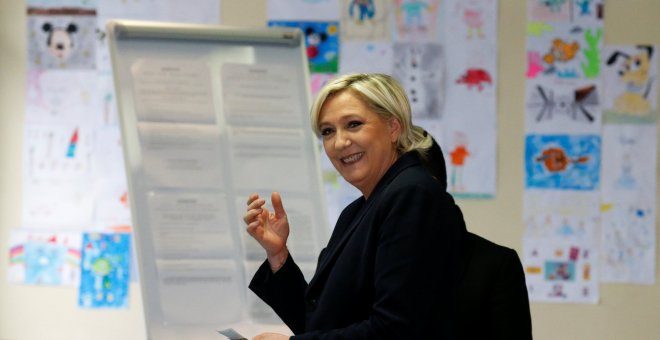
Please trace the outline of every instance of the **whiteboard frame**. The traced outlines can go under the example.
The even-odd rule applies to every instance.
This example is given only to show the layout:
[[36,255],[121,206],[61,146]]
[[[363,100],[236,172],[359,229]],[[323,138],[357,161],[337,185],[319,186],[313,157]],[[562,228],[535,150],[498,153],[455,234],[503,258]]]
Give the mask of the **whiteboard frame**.
[[[230,307],[240,309],[241,320],[220,320],[216,323],[182,324],[172,325],[164,318],[157,290],[158,282],[158,271],[155,265],[156,259],[146,198],[146,188],[143,171],[143,160],[140,151],[140,139],[138,133],[138,120],[135,106],[129,69],[131,61],[127,54],[133,48],[131,43],[140,41],[175,46],[191,42],[212,46],[253,46],[257,49],[262,46],[283,50],[291,56],[288,66],[295,67],[301,76],[297,80],[305,91],[301,94],[302,106],[307,113],[311,102],[309,74],[303,34],[299,29],[277,28],[242,28],[213,25],[204,25],[123,20],[115,20],[107,23],[108,38],[110,47],[127,177],[132,218],[147,335],[148,339],[178,339],[183,337],[200,339],[217,338],[215,331],[228,323],[250,321],[246,306],[246,297],[241,297],[243,305]],[[309,144],[305,146],[313,157],[313,183],[310,195],[315,212],[316,246],[319,252],[328,239],[327,214],[324,200],[317,140],[310,128],[309,115],[303,114],[305,120],[301,125],[304,130],[305,141]],[[243,269],[240,284],[247,290],[248,275]],[[236,255],[236,261],[245,260],[244,253]],[[236,201],[236,197],[228,194],[228,200]],[[234,238],[233,242],[241,243],[239,238]],[[228,124],[218,120],[216,124]]]

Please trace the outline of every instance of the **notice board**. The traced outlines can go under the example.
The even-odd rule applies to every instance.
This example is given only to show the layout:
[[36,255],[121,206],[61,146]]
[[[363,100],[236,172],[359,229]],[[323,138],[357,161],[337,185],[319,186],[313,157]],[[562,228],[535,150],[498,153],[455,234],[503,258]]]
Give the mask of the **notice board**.
[[256,192],[269,201],[272,190],[281,192],[291,228],[288,246],[308,278],[314,273],[317,255],[327,240],[329,231],[323,199],[317,142],[309,123],[310,89],[303,34],[298,30],[279,28],[233,28],[218,26],[128,21],[114,21],[107,24],[119,112],[147,333],[150,339],[218,339],[217,329],[244,320],[259,322],[278,322],[277,317],[246,288],[250,277],[265,258],[265,252],[246,232],[242,219],[248,195]]

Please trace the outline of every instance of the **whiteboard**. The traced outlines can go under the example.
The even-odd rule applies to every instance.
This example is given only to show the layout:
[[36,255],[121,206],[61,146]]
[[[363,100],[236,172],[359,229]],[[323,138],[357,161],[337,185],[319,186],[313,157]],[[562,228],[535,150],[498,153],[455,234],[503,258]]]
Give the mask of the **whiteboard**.
[[323,199],[317,140],[310,127],[309,113],[310,99],[308,68],[303,36],[299,30],[279,28],[248,29],[217,26],[129,21],[112,21],[107,24],[119,112],[147,333],[150,339],[219,338],[215,330],[247,320],[255,322],[278,322],[276,316],[246,288],[255,269],[265,258],[265,253],[247,234],[242,219],[248,194],[256,192],[269,201],[272,190],[281,192],[291,227],[289,249],[309,280],[315,268],[317,255],[327,240],[329,231]]

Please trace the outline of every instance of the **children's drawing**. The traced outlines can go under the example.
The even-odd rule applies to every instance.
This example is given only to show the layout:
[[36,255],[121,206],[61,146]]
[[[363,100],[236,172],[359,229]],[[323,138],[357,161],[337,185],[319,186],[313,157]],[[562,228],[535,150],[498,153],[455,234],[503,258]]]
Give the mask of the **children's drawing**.
[[8,278],[10,282],[22,284],[39,285],[72,286],[77,285],[80,279],[80,257],[81,237],[80,233],[64,232],[55,233],[18,230],[11,232],[10,237]]
[[396,18],[397,38],[398,41],[427,41],[431,40],[436,36],[438,9],[440,0],[394,0]]
[[588,244],[576,244],[568,245],[552,240],[539,241],[534,239],[526,238],[524,242],[524,253],[523,260],[529,296],[531,301],[594,303],[598,302],[598,281],[593,279],[598,276],[595,263],[598,259],[596,249]]
[[128,296],[130,250],[130,234],[117,233],[113,234],[86,233],[83,235],[81,269],[81,275],[78,306],[90,308],[100,308],[104,307],[127,308]]
[[451,168],[451,173],[449,177],[449,185],[448,190],[452,192],[461,192],[465,191],[465,187],[463,179],[463,170],[466,161],[470,155],[470,152],[468,148],[468,139],[466,134],[457,130],[453,137],[453,147],[449,153]]
[[400,43],[394,43],[394,63],[393,76],[401,82],[407,93],[410,100],[412,110],[413,118],[429,119],[430,118],[439,118],[441,114],[441,110],[444,98],[443,88],[444,76],[444,59],[442,47],[438,44]]
[[490,85],[493,83],[490,75],[488,71],[484,69],[478,68],[471,68],[466,70],[456,82],[458,84],[462,84],[466,85],[468,89],[475,88],[479,91],[483,90],[485,86]]
[[26,129],[26,158],[27,173],[30,179],[45,179],[72,180],[90,177],[92,170],[92,143],[91,132],[77,127],[55,126],[51,127],[43,126],[33,126]]
[[96,13],[95,9],[71,8],[62,8],[44,9],[30,7],[28,11],[28,35],[32,38],[28,39],[28,69],[94,69],[96,61],[95,53],[96,49]]
[[339,73],[343,74],[348,73],[379,73],[392,74],[393,60],[393,47],[392,43],[386,42],[349,42],[341,43],[341,56],[339,68]]
[[655,280],[655,238],[655,212],[650,202],[641,202],[616,203],[603,205],[603,215],[601,249],[602,258],[601,265],[602,270],[601,280],[605,282],[625,282],[630,283],[653,284]]
[[[541,31],[536,35],[530,34],[528,38],[528,78],[541,77],[559,79],[597,78],[600,74],[601,68],[601,47],[603,39],[603,30],[601,26],[595,24],[589,25],[574,26],[563,24],[555,24],[548,29]],[[530,72],[529,68],[535,70]]]
[[532,188],[570,190],[594,190],[599,188],[600,172],[600,136],[594,135],[527,135],[526,140],[525,159],[526,163],[526,188]]
[[657,73],[656,67],[655,48],[651,45],[639,45],[635,47],[611,47],[607,49],[606,61],[608,76],[605,77],[605,92],[608,97],[612,96],[614,100],[608,100],[606,110],[611,114],[626,115],[630,116],[632,120],[647,117],[648,121],[654,119],[657,105],[656,93]]
[[356,40],[383,41],[388,40],[391,33],[390,20],[390,12],[391,2],[383,0],[342,0],[343,4],[341,22],[341,35],[342,41],[351,40]]
[[600,118],[598,92],[595,85],[589,84],[582,87],[574,88],[567,86],[559,86],[551,87],[538,84],[530,89],[531,93],[527,103],[528,111],[532,120],[537,123],[551,121],[559,119],[567,123],[577,123],[579,122],[592,123],[598,122]]
[[101,82],[98,72],[88,70],[30,70],[27,75],[25,122],[32,124],[47,125],[66,124],[94,126],[99,117],[99,111],[101,96],[98,92],[98,88]]
[[655,146],[657,139],[657,131],[655,125],[623,124],[604,124],[602,132],[603,150],[607,150],[602,157],[602,179],[601,194],[605,202],[620,201],[624,198],[634,197],[638,199],[642,197],[647,200],[655,198],[656,166],[656,157]]
[[283,27],[293,27],[300,28],[303,32],[305,36],[306,51],[309,63],[310,72],[315,73],[337,73],[338,69],[339,51],[339,22],[320,22],[288,21],[269,21],[268,26]]

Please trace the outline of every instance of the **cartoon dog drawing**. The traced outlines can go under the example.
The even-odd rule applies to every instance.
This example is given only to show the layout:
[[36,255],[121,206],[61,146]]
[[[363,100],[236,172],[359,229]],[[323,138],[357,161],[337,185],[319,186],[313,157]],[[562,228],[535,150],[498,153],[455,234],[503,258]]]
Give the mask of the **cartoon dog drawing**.
[[616,51],[607,59],[607,65],[612,66],[620,56],[626,60],[619,70],[619,75],[621,79],[626,85],[625,91],[616,98],[614,103],[614,107],[616,111],[633,115],[643,115],[650,112],[651,106],[648,97],[653,80],[650,76],[651,59],[653,52],[653,46],[647,45],[638,45],[637,47],[641,53],[632,56],[621,51]]

